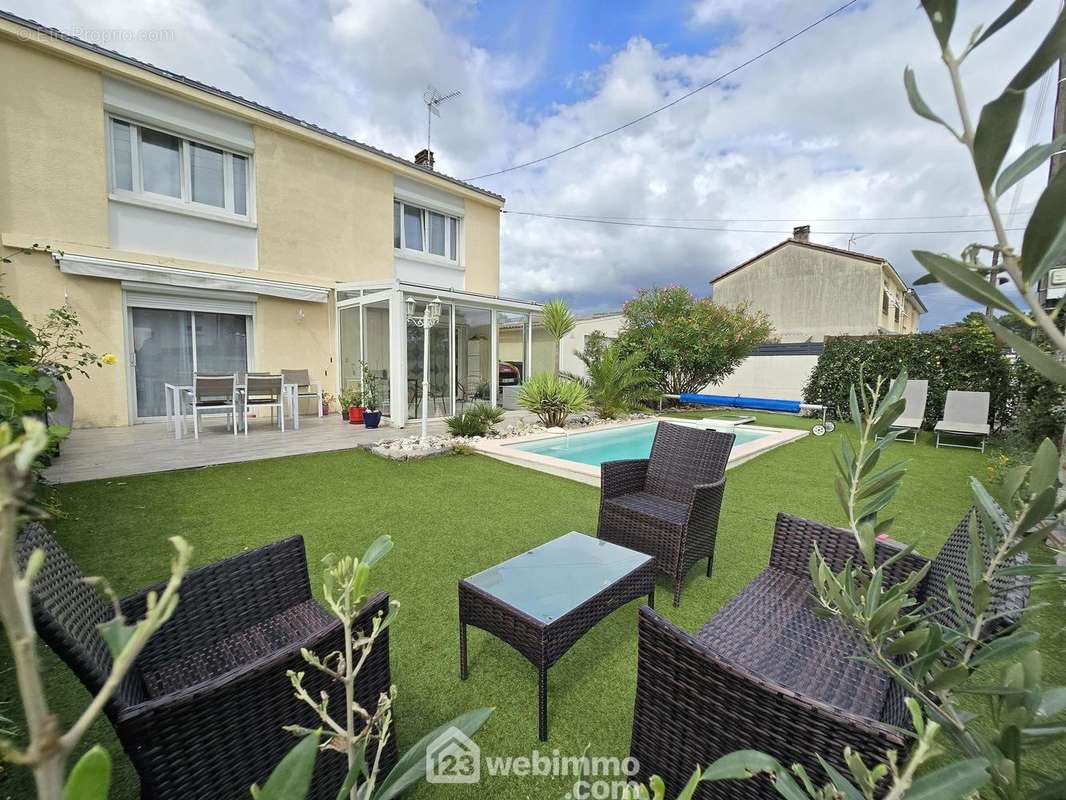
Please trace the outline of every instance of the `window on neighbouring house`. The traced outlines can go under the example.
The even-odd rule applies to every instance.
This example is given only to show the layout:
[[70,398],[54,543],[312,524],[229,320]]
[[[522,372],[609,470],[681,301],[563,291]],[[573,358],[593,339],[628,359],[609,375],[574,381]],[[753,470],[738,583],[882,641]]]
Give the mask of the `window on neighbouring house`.
[[116,194],[167,203],[179,208],[200,209],[247,219],[251,205],[250,193],[249,156],[185,138],[171,133],[120,119],[111,119],[110,132],[111,188]]
[[889,295],[887,291],[883,290],[882,299],[882,314],[887,316],[889,313]]
[[416,251],[457,262],[460,246],[460,222],[459,218],[423,208],[400,201],[394,201],[394,248]]

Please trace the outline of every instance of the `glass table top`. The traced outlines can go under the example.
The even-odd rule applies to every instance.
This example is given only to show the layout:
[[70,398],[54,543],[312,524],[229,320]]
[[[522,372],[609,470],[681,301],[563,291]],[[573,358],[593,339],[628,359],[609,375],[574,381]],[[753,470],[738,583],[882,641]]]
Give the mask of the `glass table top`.
[[465,582],[535,619],[547,623],[559,618],[649,561],[652,557],[578,532],[571,532],[467,578]]

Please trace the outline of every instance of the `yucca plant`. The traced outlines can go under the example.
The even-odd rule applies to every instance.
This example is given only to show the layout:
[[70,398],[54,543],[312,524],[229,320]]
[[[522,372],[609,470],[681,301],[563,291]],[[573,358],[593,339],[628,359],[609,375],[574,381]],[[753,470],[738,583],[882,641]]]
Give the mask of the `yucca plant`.
[[590,405],[589,390],[579,382],[562,378],[553,374],[545,373],[531,377],[521,386],[518,396],[518,403],[525,409],[535,414],[545,427],[563,427],[569,415],[589,410]]
[[544,328],[556,343],[554,350],[554,371],[558,373],[559,363],[559,352],[561,340],[576,327],[576,319],[566,303],[560,298],[549,300],[542,308],[542,320]]

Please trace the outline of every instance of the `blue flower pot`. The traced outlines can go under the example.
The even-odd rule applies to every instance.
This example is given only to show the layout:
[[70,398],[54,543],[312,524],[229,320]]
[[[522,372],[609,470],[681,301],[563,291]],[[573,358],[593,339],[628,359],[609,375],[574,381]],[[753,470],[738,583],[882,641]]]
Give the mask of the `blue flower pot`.
[[374,411],[364,410],[363,415],[364,423],[366,428],[375,429],[379,427],[381,416],[381,411]]

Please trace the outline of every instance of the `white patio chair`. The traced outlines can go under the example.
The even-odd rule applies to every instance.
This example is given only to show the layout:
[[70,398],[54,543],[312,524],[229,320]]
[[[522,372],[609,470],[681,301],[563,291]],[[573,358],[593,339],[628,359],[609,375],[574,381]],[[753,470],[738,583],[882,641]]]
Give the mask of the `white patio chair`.
[[194,438],[199,439],[200,419],[202,415],[225,413],[227,417],[227,429],[232,428],[235,437],[237,432],[237,419],[238,398],[236,386],[237,380],[236,374],[222,375],[198,375],[194,376],[193,391],[190,406],[193,414]]
[[307,398],[314,398],[316,403],[317,415],[322,417],[322,386],[319,382],[312,383],[307,369],[288,370],[284,369],[281,372],[285,384],[296,386],[294,398],[296,405],[293,414],[299,415],[299,400]]
[[283,378],[281,374],[267,375],[258,375],[249,374],[246,379],[244,394],[243,410],[244,434],[248,435],[248,418],[250,409],[269,408],[273,414],[275,408],[278,412],[278,418],[281,431],[285,431]]
[[[904,410],[891,427],[894,430],[904,431],[895,440],[915,443],[924,420],[926,410],[928,390],[928,380],[908,380],[904,389],[903,396],[905,404]],[[906,431],[912,433],[911,438],[904,438]]]
[[935,429],[937,436],[936,447],[942,446],[940,435],[971,438],[980,438],[980,448],[971,445],[943,443],[945,447],[958,447],[968,449],[977,449],[984,452],[986,438],[990,432],[988,421],[990,397],[988,392],[948,390],[946,398],[943,419],[936,424]]

